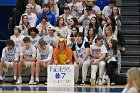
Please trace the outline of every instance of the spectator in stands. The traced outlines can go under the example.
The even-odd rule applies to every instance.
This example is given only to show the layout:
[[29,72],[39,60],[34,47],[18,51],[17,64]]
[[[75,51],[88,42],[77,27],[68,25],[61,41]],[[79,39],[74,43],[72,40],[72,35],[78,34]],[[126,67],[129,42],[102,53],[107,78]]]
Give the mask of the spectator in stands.
[[59,16],[59,9],[55,1],[56,0],[49,0],[49,2],[48,2],[50,5],[50,11],[54,13],[56,18]]
[[6,42],[6,46],[2,51],[2,56],[0,64],[0,84],[4,83],[3,82],[3,78],[2,75],[3,71],[7,72],[9,67],[10,69],[12,66],[14,74],[14,75],[12,83],[16,83],[17,79],[17,63],[19,60],[19,51],[14,45],[14,41],[12,40],[7,40]]
[[84,39],[85,41],[89,42],[90,45],[93,45],[95,42],[95,38],[97,37],[97,33],[96,29],[91,27],[90,29],[89,27],[88,34]]
[[60,17],[63,17],[65,25],[66,24],[67,25],[68,24],[70,19],[74,17],[71,15],[70,14],[70,10],[69,6],[65,6],[64,9],[64,14],[60,15]]
[[[111,26],[112,28],[113,33],[117,38],[119,42],[117,43],[119,43],[119,47],[121,51],[125,51],[125,42],[124,37],[122,31],[118,31],[118,27],[117,27],[115,18],[114,17],[110,15],[107,20],[107,24]],[[103,31],[104,33],[104,29],[106,26],[105,24],[104,26]]]
[[67,44],[71,49],[73,45],[76,41],[76,36],[77,38],[76,34],[79,32],[79,28],[75,26],[73,26],[71,30],[72,31],[70,35],[68,35],[67,40]]
[[77,38],[77,40],[75,41],[77,41],[72,47],[72,49],[74,57],[74,71],[75,69],[74,73],[75,72],[74,76],[75,80],[75,84],[78,84],[79,79],[78,81],[79,75],[79,71],[82,67],[82,84],[80,85],[85,85],[86,81],[87,71],[88,73],[88,68],[90,65],[90,59],[89,55],[90,51],[90,46],[88,42],[84,41],[83,33],[80,32],[76,34]]
[[[48,67],[48,65],[52,64],[53,49],[53,47],[50,47],[52,46],[46,44],[46,42],[42,39],[39,40],[39,45],[37,49],[37,57],[36,68],[35,72],[36,74],[36,78],[34,83],[35,85],[39,84],[39,76],[40,70],[44,70],[43,69]],[[44,83],[47,84],[47,82]]]
[[71,28],[77,26],[78,27],[80,32],[83,32],[83,27],[82,26],[78,24],[78,20],[76,18],[72,18],[69,20],[68,27],[68,35],[71,35],[71,30],[72,32]]
[[49,23],[47,17],[46,16],[42,16],[41,23],[38,24],[36,28],[37,28],[39,32],[39,36],[42,38],[43,38],[48,34],[47,29],[51,24]]
[[117,38],[118,32],[118,27],[116,25],[116,21],[113,16],[109,16],[106,21],[106,23],[103,28],[103,36],[104,34],[104,28],[107,26],[111,26],[113,33]]
[[58,4],[59,11],[59,15],[65,14],[64,13],[64,9],[65,5],[66,5],[72,1],[70,0],[58,0],[57,4]]
[[37,2],[34,0],[28,0],[29,4],[32,4],[33,8],[32,9],[33,13],[34,13],[38,16],[40,14],[41,10],[41,6],[35,3]]
[[114,0],[110,0],[109,3],[109,5],[104,7],[104,9],[102,11],[102,25],[104,25],[106,20],[108,17],[109,16],[111,15],[112,11],[114,6],[116,6],[116,1]]
[[72,59],[72,52],[71,48],[67,47],[66,42],[67,42],[65,38],[60,38],[58,43],[58,47],[54,49],[54,60],[53,64],[58,65],[72,64],[73,64]]
[[14,29],[14,35],[10,36],[10,39],[14,41],[15,47],[19,49],[22,47],[23,43],[23,38],[26,36],[21,35],[21,31],[19,27],[20,26],[15,26]]
[[99,67],[99,85],[102,85],[102,81],[104,70],[105,72],[105,67],[106,63],[105,63],[104,59],[106,56],[107,50],[105,46],[103,45],[103,41],[104,41],[103,37],[98,37],[95,39],[95,43],[94,44],[90,46],[90,54],[91,58],[90,56],[91,62],[91,77],[90,81],[91,85],[95,85],[96,78],[96,74]]
[[56,48],[56,46],[59,40],[59,38],[55,33],[55,28],[54,27],[50,25],[47,29],[48,31],[48,35],[45,36],[44,39],[47,44],[48,45],[53,46],[51,47]]
[[83,7],[82,4],[77,1],[79,0],[72,0],[72,2],[67,5],[70,7],[70,16],[71,14],[74,18],[78,18],[82,15],[83,11]]
[[57,31],[55,32],[57,35],[57,36],[61,37],[61,36],[66,38],[68,34],[68,30],[67,32],[68,28],[68,26],[66,26],[64,22],[64,18],[62,17],[58,17],[56,24],[55,30]]
[[96,17],[101,18],[101,12],[100,8],[96,5],[95,4],[95,0],[86,0],[86,4],[87,6],[91,6],[92,8],[92,13],[96,15]]
[[26,5],[28,4],[28,0],[16,0],[16,7],[15,11],[12,11],[16,14],[14,15],[13,16],[17,26],[18,24],[19,26],[20,18],[25,11],[26,9]]
[[92,17],[90,21],[89,28],[95,28],[96,30],[96,34],[100,36],[103,36],[102,32],[103,32],[99,24],[99,22],[97,18],[98,17]]
[[113,34],[112,27],[111,26],[107,26],[105,27],[104,36],[105,39],[104,43],[107,48],[108,48],[109,43],[111,39],[118,41],[117,40],[117,39],[116,35]]
[[22,17],[22,21],[20,25],[19,23],[19,26],[21,31],[21,35],[24,35],[25,37],[28,36],[28,30],[31,26],[27,15],[22,15],[21,19]]
[[96,0],[96,2],[95,2],[98,7],[99,7],[101,11],[105,8],[104,7],[109,5],[109,0]]
[[90,21],[92,17],[96,17],[96,15],[94,14],[92,14],[92,7],[90,6],[86,6],[86,13],[81,16],[78,20],[78,22],[80,25],[81,23],[84,29],[84,36],[88,35],[87,34],[87,32],[89,27]]
[[113,8],[111,16],[113,16],[115,18],[117,27],[118,27],[118,30],[121,30],[122,22],[122,18],[119,12],[119,8],[116,6],[114,7]]
[[32,11],[33,7],[32,4],[27,4],[26,7],[26,11],[25,12],[21,17],[20,24],[22,24],[22,17],[23,15],[27,15],[28,17],[29,22],[31,27],[35,27],[36,26],[37,18],[36,13],[35,15]]
[[35,27],[31,27],[28,31],[31,44],[35,47],[37,48],[39,39],[41,39],[41,38],[38,34],[39,32],[37,28]]
[[124,37],[123,32],[121,29],[122,23],[122,18],[119,12],[119,9],[116,5],[114,8],[113,6],[112,16],[115,18],[117,27],[118,29],[118,33],[117,38],[118,36],[118,42],[121,46],[119,47],[122,49],[120,49],[122,52],[125,51],[125,41]]
[[123,91],[121,92],[124,93],[140,93],[140,69],[136,67],[134,67],[130,68],[127,72],[127,84]]
[[38,17],[38,19],[37,23],[39,24],[41,21],[42,16],[46,16],[51,25],[53,25],[54,26],[56,22],[56,18],[54,14],[50,11],[50,4],[49,3],[45,4],[45,2],[42,6],[43,10]]
[[121,58],[120,53],[120,52],[117,47],[118,47],[118,42],[115,40],[110,40],[109,45],[109,47],[107,55],[105,59],[105,60],[107,63],[107,68],[106,75],[108,76],[106,76],[108,84],[110,85],[111,83],[112,86],[115,85],[115,80],[116,80],[115,76],[116,70],[119,70],[117,68],[120,64],[121,63],[118,57],[120,56]]
[[29,82],[29,84],[33,84],[34,82],[35,67],[36,55],[36,49],[32,44],[31,46],[30,38],[28,37],[26,37],[23,39],[24,45],[21,49],[20,52],[20,62],[18,64],[18,76],[19,76],[17,81],[16,84],[21,84],[22,82],[22,78],[21,73],[22,75],[22,70],[27,68],[32,67],[30,68],[31,72],[31,78]]

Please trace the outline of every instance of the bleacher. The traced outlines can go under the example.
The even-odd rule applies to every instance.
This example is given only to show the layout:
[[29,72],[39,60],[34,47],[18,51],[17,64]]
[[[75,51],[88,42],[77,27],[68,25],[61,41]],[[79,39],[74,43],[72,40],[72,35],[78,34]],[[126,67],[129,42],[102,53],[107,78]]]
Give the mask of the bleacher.
[[[128,68],[135,66],[140,67],[140,6],[140,1],[138,0],[122,0],[122,2],[122,4],[119,3],[119,7],[121,7],[121,13],[123,22],[122,29],[123,32],[125,37],[126,46],[126,50],[123,54],[122,52],[122,66],[121,73],[124,74],[125,74]],[[2,51],[2,48],[5,46],[4,43],[5,40],[8,39],[11,34],[10,30],[11,30],[12,27],[9,30],[8,28],[8,24],[4,24],[4,27],[2,23],[1,23],[0,30],[0,51]],[[8,18],[12,17],[13,14],[11,13],[14,11],[10,11],[14,8],[15,8],[15,4],[7,4],[9,5],[1,4],[2,0],[0,2],[0,7],[8,6],[12,7],[9,9],[11,10],[7,12],[8,16],[5,18],[7,18],[5,22],[8,23],[9,19]],[[25,74],[24,76],[25,80],[29,81],[29,75]],[[43,77],[42,81],[43,80],[45,80],[44,76],[41,72],[41,77]],[[5,16],[1,16],[2,15],[0,11],[0,17],[0,18]],[[7,77],[10,77],[11,79],[11,74],[10,76],[9,73]],[[121,1],[121,0],[115,0],[117,1]],[[2,22],[4,21],[4,19],[0,19],[3,20]],[[9,1],[13,1],[15,0],[11,0]],[[7,81],[10,79],[6,79]],[[9,25],[11,26],[13,26],[14,25]],[[6,0],[8,1],[10,0]],[[6,15],[5,13],[4,15]],[[45,73],[44,71],[43,73]]]

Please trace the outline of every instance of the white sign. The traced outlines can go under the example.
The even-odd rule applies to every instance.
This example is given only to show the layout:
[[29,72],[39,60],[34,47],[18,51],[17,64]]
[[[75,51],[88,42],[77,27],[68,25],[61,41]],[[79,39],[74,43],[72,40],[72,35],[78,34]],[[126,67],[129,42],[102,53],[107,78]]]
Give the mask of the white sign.
[[68,86],[74,85],[74,65],[49,65],[48,68],[48,78],[47,82],[48,80],[48,85],[51,86],[66,85],[70,85]]

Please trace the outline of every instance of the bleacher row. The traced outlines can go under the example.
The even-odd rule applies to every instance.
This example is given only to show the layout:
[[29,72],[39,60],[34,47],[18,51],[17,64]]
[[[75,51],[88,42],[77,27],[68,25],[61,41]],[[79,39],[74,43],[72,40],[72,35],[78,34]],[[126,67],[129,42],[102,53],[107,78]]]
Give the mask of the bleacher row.
[[[45,72],[42,73],[42,71],[40,75],[41,75],[41,77],[43,77],[43,79],[40,79],[40,80],[45,80],[44,76],[46,76]],[[29,74],[27,75],[26,72],[24,72],[25,73],[25,75],[23,74],[24,77],[26,77],[25,81],[30,78],[27,78],[29,76]],[[13,28],[15,24],[17,24],[17,23],[14,23],[14,25],[13,25],[13,21],[12,24],[11,24],[12,26],[10,26],[13,31]],[[7,76],[12,76],[12,75],[9,75],[7,74]],[[92,0],[89,0],[89,1],[92,1]],[[88,76],[90,76],[90,74]],[[29,72],[27,71],[27,72]],[[88,1],[88,0],[87,0]],[[16,10],[17,11],[17,10]],[[12,20],[13,20],[13,19]],[[15,22],[15,21],[14,21]],[[11,73],[10,73],[11,74]]]

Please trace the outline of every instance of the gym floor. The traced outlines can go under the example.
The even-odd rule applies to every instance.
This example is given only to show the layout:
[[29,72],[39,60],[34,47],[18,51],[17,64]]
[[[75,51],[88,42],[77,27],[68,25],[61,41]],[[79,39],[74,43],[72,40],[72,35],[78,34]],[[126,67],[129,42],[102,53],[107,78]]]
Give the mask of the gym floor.
[[88,85],[82,86],[77,85],[75,86],[49,86],[41,84],[37,85],[30,85],[26,84],[16,85],[7,84],[3,84],[1,85],[0,86],[0,93],[59,93],[57,92],[62,93],[81,93],[79,92],[85,93],[89,93],[87,92],[94,93],[121,93],[124,87],[124,86],[120,85],[118,86],[119,85],[111,86],[106,85],[104,86],[97,86],[99,85],[93,86]]

